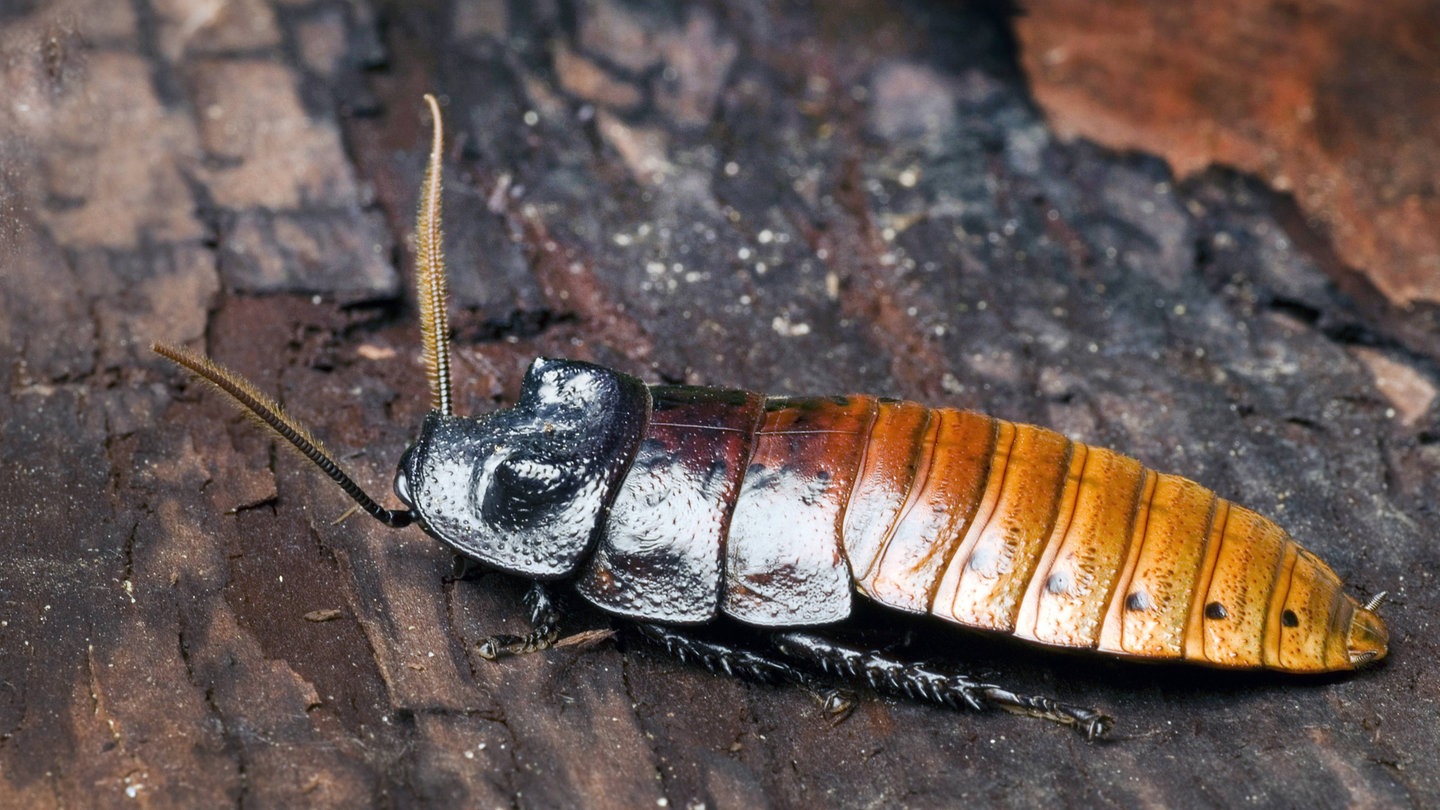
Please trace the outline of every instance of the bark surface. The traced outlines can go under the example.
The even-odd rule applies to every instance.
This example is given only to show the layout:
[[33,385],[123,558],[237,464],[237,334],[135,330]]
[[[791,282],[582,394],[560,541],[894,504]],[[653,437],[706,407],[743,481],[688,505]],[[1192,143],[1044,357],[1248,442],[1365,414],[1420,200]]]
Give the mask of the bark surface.
[[[366,0],[73,0],[0,5],[0,489],[9,510],[0,532],[0,798],[4,806],[309,806],[412,805],[545,807],[1425,805],[1440,802],[1440,621],[1439,414],[1434,403],[1440,356],[1433,310],[1391,308],[1281,193],[1221,167],[1176,179],[1160,158],[1058,140],[1031,100],[1008,17],[957,3],[370,2]],[[214,396],[147,351],[153,339],[189,345],[242,372],[316,430],[371,492],[382,495],[428,404],[406,247],[429,138],[422,93],[441,95],[449,124],[447,212],[457,413],[479,413],[513,401],[523,369],[536,354],[598,361],[647,378],[791,394],[863,392],[986,411],[1122,451],[1273,517],[1365,594],[1390,590],[1391,660],[1355,677],[1312,680],[1148,666],[1040,651],[920,624],[907,652],[1117,716],[1116,741],[1096,745],[1044,722],[869,698],[836,727],[804,690],[747,684],[610,642],[490,664],[475,653],[478,639],[524,627],[523,583],[494,573],[454,579],[449,556],[416,528],[395,532],[346,512],[345,495]],[[603,615],[575,606],[566,633],[606,627]]]

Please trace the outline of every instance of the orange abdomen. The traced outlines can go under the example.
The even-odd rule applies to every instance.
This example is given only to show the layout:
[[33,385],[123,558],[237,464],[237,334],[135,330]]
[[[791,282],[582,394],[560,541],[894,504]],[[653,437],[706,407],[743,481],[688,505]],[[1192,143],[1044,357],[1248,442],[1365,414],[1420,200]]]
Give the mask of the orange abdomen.
[[1351,649],[1352,623],[1372,636],[1384,630],[1344,589],[1338,576],[1271,521],[1181,477],[1158,473],[1111,451],[1070,441],[1054,432],[968,412],[881,401],[876,407],[840,537],[859,592],[880,604],[1049,645],[1092,649],[1117,655],[1186,660],[1227,667],[1261,667],[1297,671],[1347,670],[1384,652]]

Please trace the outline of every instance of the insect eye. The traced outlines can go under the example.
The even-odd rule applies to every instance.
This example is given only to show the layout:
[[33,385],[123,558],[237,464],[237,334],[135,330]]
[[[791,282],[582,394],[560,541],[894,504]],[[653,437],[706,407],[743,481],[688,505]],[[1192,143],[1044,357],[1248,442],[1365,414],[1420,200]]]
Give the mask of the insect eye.
[[403,469],[397,472],[394,482],[394,491],[398,498],[408,507],[414,507],[407,473]]
[[393,486],[395,494],[406,506],[413,509],[414,505],[408,472],[415,449],[413,445],[403,453],[398,466]]

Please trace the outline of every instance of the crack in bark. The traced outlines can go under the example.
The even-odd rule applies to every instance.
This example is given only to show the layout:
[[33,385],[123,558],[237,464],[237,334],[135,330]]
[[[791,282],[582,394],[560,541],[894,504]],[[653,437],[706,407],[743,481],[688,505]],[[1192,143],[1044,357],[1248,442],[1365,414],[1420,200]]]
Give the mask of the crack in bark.
[[105,706],[94,654],[94,645],[86,645],[86,665],[92,716],[104,722],[113,742],[122,754],[126,753],[123,736],[116,721],[109,713]]
[[[672,806],[678,806],[671,794],[670,780],[663,765],[664,758],[660,751],[657,736],[646,731],[643,735],[652,758],[652,767],[661,786],[661,793],[667,803]],[[621,650],[619,657],[621,679],[627,700],[637,725],[644,730],[648,725],[639,709],[640,703],[635,694],[631,681],[630,656]]]
[[176,635],[178,652],[189,684],[201,693],[203,702],[219,731],[220,737],[227,749],[233,751],[233,760],[236,767],[238,790],[234,803],[236,807],[243,807],[249,790],[248,759],[245,747],[233,731],[223,711],[215,699],[213,686],[203,685],[200,681],[190,654],[186,617],[180,606],[178,584],[172,584],[172,605],[179,630]]

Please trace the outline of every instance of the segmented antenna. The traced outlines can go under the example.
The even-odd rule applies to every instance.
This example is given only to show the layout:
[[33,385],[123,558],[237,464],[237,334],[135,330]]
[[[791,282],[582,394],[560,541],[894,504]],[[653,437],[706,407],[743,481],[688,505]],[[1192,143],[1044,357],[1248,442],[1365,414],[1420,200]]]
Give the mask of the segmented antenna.
[[320,442],[301,424],[286,414],[278,402],[261,392],[238,374],[202,356],[156,342],[151,350],[188,370],[232,398],[246,414],[288,441],[329,476],[368,514],[389,526],[396,528],[407,526],[414,520],[410,510],[389,510],[379,505],[342,469],[336,464]]
[[417,288],[424,350],[431,393],[432,409],[444,415],[451,415],[453,411],[451,396],[446,279],[441,227],[441,154],[443,138],[443,127],[439,105],[434,96],[427,93],[424,97],[432,115],[434,127],[432,145],[421,191],[415,235]]

